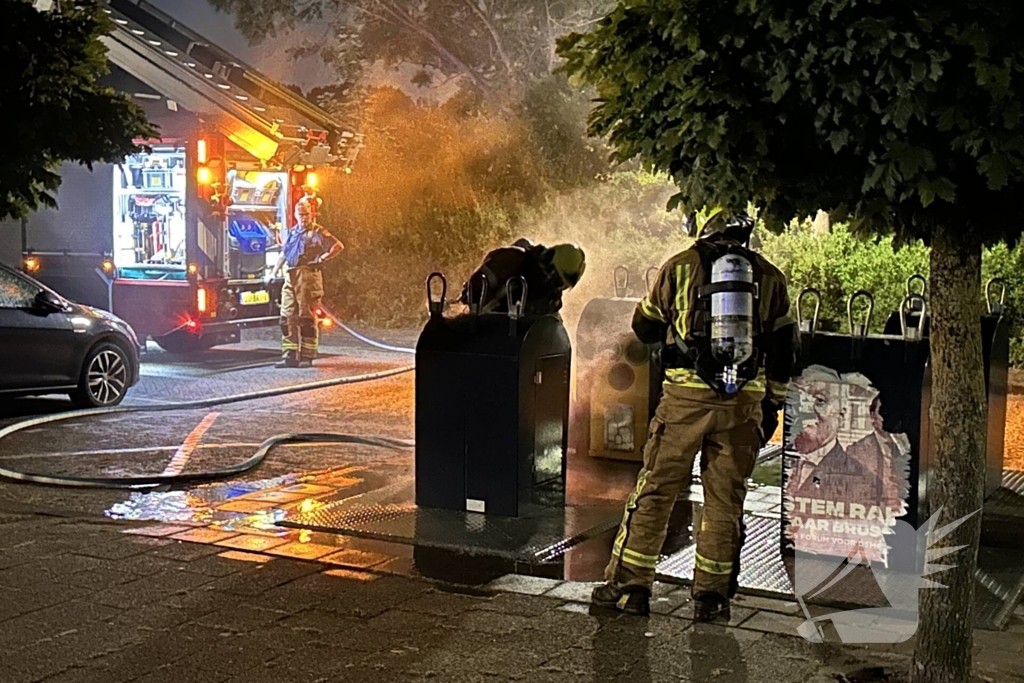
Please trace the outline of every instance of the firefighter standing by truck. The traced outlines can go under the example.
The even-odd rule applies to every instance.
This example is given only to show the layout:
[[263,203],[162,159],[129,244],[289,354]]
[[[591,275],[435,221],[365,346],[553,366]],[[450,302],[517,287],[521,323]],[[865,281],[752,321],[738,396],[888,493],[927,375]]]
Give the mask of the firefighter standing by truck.
[[276,278],[283,267],[285,279],[281,296],[281,322],[283,358],[275,367],[279,368],[310,367],[317,354],[319,338],[317,311],[324,293],[322,265],[339,254],[345,248],[340,241],[315,221],[315,211],[323,201],[314,196],[305,196],[295,206],[296,225],[289,230],[278,261],[267,277],[268,281]]
[[775,266],[747,248],[754,224],[745,214],[726,220],[725,212],[717,212],[697,232],[693,246],[671,258],[661,269],[650,294],[638,303],[633,320],[633,330],[645,344],[664,344],[662,352],[666,375],[664,393],[653,418],[636,487],[628,499],[605,576],[608,582],[594,589],[593,604],[639,615],[648,614],[650,591],[675,500],[689,485],[695,455],[700,451],[704,506],[696,538],[696,556],[693,586],[694,618],[702,622],[729,616],[729,602],[736,591],[743,534],[742,519],[746,480],[753,471],[758,453],[776,429],[795,358],[795,332],[785,278]]

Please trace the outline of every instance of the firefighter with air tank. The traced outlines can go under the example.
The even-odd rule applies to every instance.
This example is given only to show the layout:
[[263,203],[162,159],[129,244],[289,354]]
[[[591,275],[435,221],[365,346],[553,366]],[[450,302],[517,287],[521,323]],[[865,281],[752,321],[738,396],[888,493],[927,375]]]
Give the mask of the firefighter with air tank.
[[281,368],[310,368],[318,353],[319,335],[317,314],[324,293],[322,269],[323,264],[335,257],[344,249],[343,244],[315,220],[316,212],[322,201],[313,194],[309,194],[297,202],[294,213],[297,224],[289,230],[278,261],[267,275],[268,282],[276,278],[283,268],[284,280],[281,297],[281,323],[283,359],[274,367]]
[[663,395],[653,418],[636,487],[628,499],[605,574],[607,582],[593,590],[592,603],[638,615],[648,614],[650,591],[675,500],[689,485],[695,455],[700,451],[704,507],[697,535],[693,592],[695,620],[706,621],[729,617],[729,604],[736,591],[743,534],[742,518],[747,478],[752,474],[758,453],[776,429],[795,358],[795,329],[784,275],[764,257],[748,249],[754,222],[745,215],[730,216],[717,210],[698,231],[690,220],[694,245],[669,259],[660,270],[650,293],[636,306],[632,326],[640,341],[661,346],[666,376]]

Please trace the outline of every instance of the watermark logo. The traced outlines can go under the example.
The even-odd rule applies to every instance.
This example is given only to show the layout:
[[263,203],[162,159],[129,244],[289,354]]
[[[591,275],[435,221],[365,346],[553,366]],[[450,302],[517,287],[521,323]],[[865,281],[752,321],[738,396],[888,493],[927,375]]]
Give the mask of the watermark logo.
[[[871,555],[864,546],[856,545],[848,553],[832,555],[796,550],[794,592],[806,618],[797,631],[809,642],[820,643],[824,640],[823,622],[832,621],[843,643],[853,644],[905,642],[915,634],[919,621],[919,593],[921,589],[937,589],[946,587],[926,577],[957,566],[953,564],[936,564],[938,560],[967,546],[937,546],[942,539],[978,512],[972,513],[938,529],[934,529],[941,508],[918,530],[905,521],[895,520],[884,537],[889,551],[883,561],[869,559]],[[844,587],[836,585],[857,568],[862,572],[870,572],[888,603],[889,607],[876,607],[835,612],[815,617],[810,614],[806,602],[834,587],[841,592]],[[848,595],[848,602],[856,602],[862,595]]]

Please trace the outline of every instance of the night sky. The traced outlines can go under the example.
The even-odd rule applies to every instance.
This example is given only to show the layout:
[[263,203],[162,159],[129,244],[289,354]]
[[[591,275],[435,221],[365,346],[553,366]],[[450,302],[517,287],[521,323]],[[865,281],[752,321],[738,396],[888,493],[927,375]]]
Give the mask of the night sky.
[[333,82],[331,71],[315,60],[306,60],[297,64],[284,53],[287,48],[295,40],[294,36],[284,35],[255,47],[250,47],[244,37],[235,29],[233,16],[215,11],[206,0],[148,0],[151,4],[208,39],[219,47],[238,57],[241,61],[251,64],[271,78],[284,83],[296,83],[305,88]]

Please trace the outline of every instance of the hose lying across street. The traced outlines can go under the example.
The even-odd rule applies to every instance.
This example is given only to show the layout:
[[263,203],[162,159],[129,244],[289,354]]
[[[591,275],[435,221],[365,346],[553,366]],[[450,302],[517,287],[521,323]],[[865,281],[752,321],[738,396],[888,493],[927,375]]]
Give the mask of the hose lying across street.
[[[274,447],[288,443],[338,443],[357,444],[396,449],[412,447],[411,441],[380,437],[325,433],[288,433],[272,436],[263,442],[253,456],[242,462],[219,469],[191,473],[132,476],[128,477],[82,477],[22,472],[0,467],[0,478],[38,484],[68,487],[122,489],[142,489],[170,485],[181,485],[212,481],[242,474],[258,467]],[[171,403],[155,406],[135,406],[78,410],[60,414],[38,417],[12,424],[0,430],[0,443],[10,435],[38,426],[86,417],[147,412],[162,412],[200,409],[382,379],[414,371],[414,364],[373,373],[330,379],[203,400]],[[374,342],[345,326],[346,331],[362,341],[387,350],[414,353],[414,350]]]

